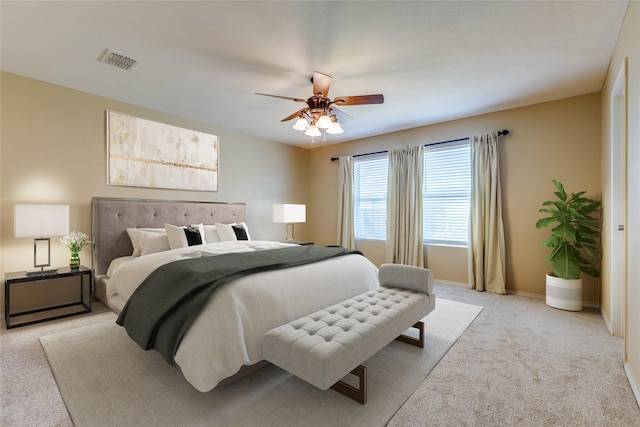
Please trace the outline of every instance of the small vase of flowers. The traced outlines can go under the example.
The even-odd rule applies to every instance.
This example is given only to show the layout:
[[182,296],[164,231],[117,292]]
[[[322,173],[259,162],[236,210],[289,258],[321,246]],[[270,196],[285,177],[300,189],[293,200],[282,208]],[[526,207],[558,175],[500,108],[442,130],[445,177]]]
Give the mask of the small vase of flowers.
[[80,262],[79,253],[84,246],[90,243],[89,236],[82,232],[76,231],[72,231],[70,234],[63,236],[60,240],[64,245],[68,247],[71,253],[70,264],[70,268],[73,270],[77,270],[80,266]]

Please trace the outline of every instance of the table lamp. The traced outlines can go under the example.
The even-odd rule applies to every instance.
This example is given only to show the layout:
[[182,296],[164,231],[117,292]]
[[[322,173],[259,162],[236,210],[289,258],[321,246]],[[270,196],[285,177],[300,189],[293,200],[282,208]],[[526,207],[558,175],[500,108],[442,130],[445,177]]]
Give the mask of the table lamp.
[[286,223],[291,229],[291,235],[287,234],[286,241],[294,241],[294,223],[304,223],[306,220],[306,205],[302,204],[277,204],[273,206],[273,222],[278,223]]
[[[69,205],[20,204],[16,204],[14,211],[14,234],[16,238],[34,237],[34,268],[41,268],[39,270],[27,272],[27,275],[43,275],[55,273],[58,269],[48,270],[43,269],[51,265],[50,258],[50,237],[55,236],[62,236],[69,233]],[[42,252],[46,246],[46,257]],[[40,255],[38,250],[40,247]]]

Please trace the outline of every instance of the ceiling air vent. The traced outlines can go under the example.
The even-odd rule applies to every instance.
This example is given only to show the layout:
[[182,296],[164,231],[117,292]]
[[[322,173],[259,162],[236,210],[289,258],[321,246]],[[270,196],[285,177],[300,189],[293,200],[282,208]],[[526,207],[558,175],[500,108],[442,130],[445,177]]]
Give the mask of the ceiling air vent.
[[137,61],[133,59],[128,57],[111,51],[106,48],[102,53],[98,59],[98,61],[117,67],[121,69],[129,71],[136,67]]

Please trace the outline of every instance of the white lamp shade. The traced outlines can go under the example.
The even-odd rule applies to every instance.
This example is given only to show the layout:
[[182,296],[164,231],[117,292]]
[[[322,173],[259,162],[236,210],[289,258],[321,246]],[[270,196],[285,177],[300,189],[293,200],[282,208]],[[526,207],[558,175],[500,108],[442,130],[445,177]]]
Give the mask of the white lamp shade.
[[16,238],[62,236],[69,233],[69,205],[52,205],[30,204],[16,204],[14,211],[14,234]]
[[337,121],[333,121],[331,125],[326,131],[327,133],[332,134],[341,134],[344,132],[340,125]]
[[302,204],[278,204],[273,206],[273,221],[277,223],[304,223],[306,220],[306,205]]
[[310,136],[320,136],[321,134],[320,130],[314,125],[312,125],[305,131],[305,135]]
[[297,130],[302,131],[306,130],[309,126],[307,121],[302,117],[299,117],[293,127],[293,129]]
[[329,128],[331,125],[331,120],[327,114],[322,114],[317,121],[316,126],[317,128],[324,129]]

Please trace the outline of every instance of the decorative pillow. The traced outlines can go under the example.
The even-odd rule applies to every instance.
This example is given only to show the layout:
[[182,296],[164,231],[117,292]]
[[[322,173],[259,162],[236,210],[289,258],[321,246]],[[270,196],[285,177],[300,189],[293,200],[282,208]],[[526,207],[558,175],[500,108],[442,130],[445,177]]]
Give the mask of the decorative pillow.
[[133,250],[132,256],[141,256],[141,238],[148,238],[155,235],[166,235],[165,228],[127,228],[126,230],[132,244]]
[[207,243],[221,242],[215,225],[203,225],[204,229],[205,239]]
[[[236,224],[243,229],[246,234],[246,240],[251,240],[251,239],[248,228],[247,224],[245,222],[241,222],[241,223]],[[240,240],[242,239],[237,239]]]
[[250,240],[251,240],[248,228],[245,222],[240,223],[225,224],[217,223],[215,224],[216,230],[220,241]]
[[232,228],[235,234],[236,238],[236,240],[249,240],[248,237],[246,230],[242,227],[238,225],[232,225]]
[[166,223],[165,226],[170,248],[173,249],[181,248],[189,246],[204,244],[206,242],[203,224],[200,224],[183,227],[174,226]]

